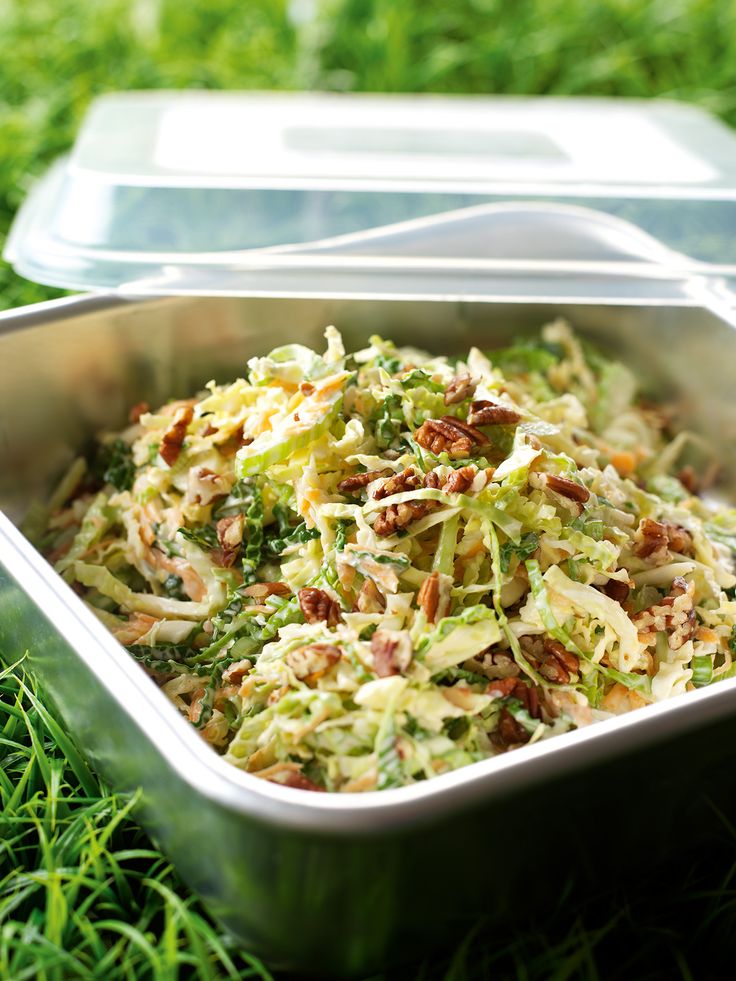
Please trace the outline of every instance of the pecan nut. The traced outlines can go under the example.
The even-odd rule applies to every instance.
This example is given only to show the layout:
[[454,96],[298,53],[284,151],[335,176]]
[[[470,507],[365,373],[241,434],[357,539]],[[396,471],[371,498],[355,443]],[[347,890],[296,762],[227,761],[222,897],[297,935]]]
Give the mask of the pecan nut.
[[626,583],[620,580],[610,579],[602,588],[603,593],[618,603],[623,606],[627,600],[630,592],[630,586]]
[[634,552],[638,557],[650,559],[654,562],[664,558],[668,550],[683,554],[692,554],[694,545],[692,537],[686,529],[669,521],[659,521],[649,518],[642,518],[640,522],[634,537]]
[[434,623],[448,614],[450,603],[450,577],[442,575],[436,571],[430,574],[423,582],[417,594],[417,603],[424,612],[428,622]]
[[139,422],[142,415],[150,412],[150,407],[148,403],[144,401],[141,401],[132,406],[129,412],[128,417],[130,424],[135,424]]
[[686,490],[693,496],[698,495],[700,488],[700,480],[693,467],[688,464],[679,471],[677,478]]
[[584,486],[568,478],[553,474],[546,474],[544,482],[547,488],[552,491],[577,503],[584,504],[590,499],[590,491]]
[[552,683],[565,685],[570,683],[572,676],[579,674],[579,662],[577,657],[566,649],[561,643],[546,637],[543,646],[545,656],[539,668],[540,674]]
[[339,647],[324,643],[316,643],[290,651],[284,659],[298,679],[304,681],[308,684],[313,684],[341,659],[341,651]]
[[418,444],[436,454],[447,452],[451,458],[460,458],[469,456],[479,447],[488,445],[488,441],[484,434],[470,425],[451,416],[444,416],[440,419],[428,419],[414,432],[414,437]]
[[383,595],[372,580],[366,577],[356,598],[355,608],[360,612],[365,613],[380,613],[385,611],[386,605],[386,601]]
[[487,694],[497,698],[505,698],[510,696],[515,690],[517,683],[517,678],[510,676],[503,678],[495,679],[490,682],[487,689]]
[[542,712],[537,688],[530,685],[520,680],[518,680],[513,694],[515,698],[519,699],[531,718],[536,719],[541,719]]
[[225,517],[219,520],[216,525],[216,533],[221,552],[221,565],[227,567],[232,566],[241,547],[245,520],[243,514]]
[[446,389],[444,396],[444,401],[445,405],[457,404],[471,398],[475,392],[477,385],[477,381],[471,378],[470,375],[464,372],[460,372],[451,380]]
[[385,470],[373,470],[349,476],[338,483],[337,490],[343,493],[354,493],[388,472]]
[[668,548],[668,538],[666,526],[662,523],[650,518],[641,518],[634,539],[634,553],[641,558],[659,558],[664,556]]
[[326,622],[328,626],[333,627],[341,620],[341,611],[339,605],[326,591],[312,587],[299,589],[298,596],[299,605],[307,623],[316,623],[322,621]]
[[478,472],[476,467],[472,465],[467,465],[454,471],[448,478],[442,487],[443,491],[449,493],[465,493],[471,486]]
[[421,487],[422,483],[422,475],[418,473],[412,468],[406,468],[406,469],[390,477],[381,484],[373,493],[373,498],[377,500],[381,500],[394,494],[401,493]]
[[560,643],[549,637],[527,635],[520,638],[520,645],[528,661],[546,680],[554,684],[569,684],[573,675],[577,675],[579,671],[579,660]]
[[[539,720],[542,718],[542,709],[538,689],[517,677],[506,677],[492,680],[486,692],[500,698],[512,697],[520,701],[529,714],[531,718]],[[520,638],[524,640],[529,640],[542,645],[542,639],[536,638]]]
[[471,403],[468,422],[475,426],[515,425],[522,419],[520,413],[511,407],[506,405],[488,400],[478,400]]
[[530,735],[522,725],[516,721],[505,707],[501,710],[497,727],[490,738],[498,750],[506,750],[511,748],[528,742]]
[[688,530],[681,526],[670,522],[664,522],[667,530],[667,536],[670,550],[676,553],[688,555],[693,555],[694,549],[694,542],[692,536]]
[[387,509],[379,513],[376,518],[373,527],[374,532],[378,535],[384,537],[390,536],[396,532],[405,528],[413,522],[423,517],[440,506],[438,502],[432,501],[410,501],[391,505]]
[[396,631],[384,629],[375,631],[371,639],[371,648],[374,672],[380,677],[384,677],[405,673],[411,662],[413,654],[411,639],[407,631]]
[[163,435],[159,449],[159,454],[170,468],[176,462],[180,454],[187,430],[193,418],[193,405],[185,405],[176,410],[171,423]]

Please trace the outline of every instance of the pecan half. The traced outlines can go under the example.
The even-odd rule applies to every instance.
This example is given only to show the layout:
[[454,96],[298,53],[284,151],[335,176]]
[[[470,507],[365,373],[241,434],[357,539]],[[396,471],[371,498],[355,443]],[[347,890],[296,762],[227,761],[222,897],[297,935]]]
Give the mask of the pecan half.
[[443,491],[449,493],[463,493],[469,489],[475,479],[478,472],[476,467],[472,465],[467,465],[452,472],[442,487]]
[[217,539],[220,546],[222,559],[221,564],[226,567],[232,566],[235,560],[241,545],[244,529],[244,515],[241,514],[222,518],[216,524]]
[[454,377],[447,386],[444,397],[445,405],[457,404],[467,399],[472,397],[477,386],[477,381],[471,378],[469,374],[461,372]]
[[373,493],[373,498],[377,500],[383,499],[394,494],[416,489],[422,486],[422,475],[411,468],[406,469],[390,477],[381,484]]
[[498,750],[505,750],[517,745],[522,745],[529,741],[530,735],[522,725],[514,719],[505,707],[501,711],[498,724],[496,729],[490,738]]
[[325,591],[317,588],[307,587],[299,590],[298,595],[299,605],[307,623],[316,623],[322,621],[326,622],[328,626],[335,626],[341,619],[341,612],[338,603]]
[[163,435],[159,449],[159,454],[169,467],[173,465],[179,457],[186,434],[187,429],[193,418],[193,406],[185,405],[176,410],[171,423]]
[[386,601],[383,595],[371,579],[366,578],[363,583],[356,599],[355,607],[359,612],[366,613],[380,613],[384,611],[386,607]]
[[692,466],[688,464],[679,471],[677,477],[685,489],[692,495],[698,494],[700,487],[700,482],[697,474]]
[[579,674],[579,660],[560,643],[549,637],[527,635],[520,638],[520,644],[528,661],[545,679],[555,684],[569,684],[572,676]]
[[337,486],[338,492],[351,494],[358,491],[379,477],[387,473],[387,470],[372,470],[350,476],[339,482]]
[[539,667],[540,674],[550,682],[558,684],[569,684],[573,675],[577,675],[579,671],[579,659],[558,642],[546,637],[543,645],[545,657]]
[[685,554],[692,554],[693,546],[693,539],[689,532],[680,526],[668,521],[659,521],[649,518],[642,518],[640,522],[634,537],[634,553],[641,558],[649,558],[654,562],[665,557],[668,550]]
[[447,615],[450,603],[448,576],[441,576],[436,570],[430,574],[423,582],[417,594],[417,602],[424,612],[428,622],[433,623]]
[[440,506],[438,502],[432,501],[411,501],[392,505],[378,514],[373,525],[373,529],[378,536],[387,537],[404,528],[413,522],[423,517]]
[[376,630],[371,639],[371,651],[373,655],[373,667],[376,674],[381,677],[404,673],[410,665],[413,654],[411,639],[407,631],[384,630]]
[[475,426],[484,425],[488,426],[501,425],[513,425],[521,421],[521,414],[509,406],[488,400],[479,400],[471,403],[468,422]]
[[[488,694],[501,698],[512,697],[520,701],[531,717],[535,719],[542,719],[542,709],[537,688],[518,678],[512,677],[506,677],[491,681],[487,690]],[[526,638],[537,641],[541,644],[541,638]],[[527,741],[523,739],[514,741]]]
[[545,484],[548,489],[560,495],[578,503],[583,504],[589,500],[590,496],[590,491],[582,485],[574,481],[556,474],[545,474]]
[[441,485],[441,481],[439,475],[436,471],[432,470],[425,475],[424,481],[424,485],[426,488],[439,489]]
[[440,597],[439,576],[438,572],[432,572],[424,581],[421,586],[417,595],[417,603],[423,610],[429,622],[434,622],[436,615]]
[[603,593],[616,602],[623,606],[627,600],[630,592],[630,585],[619,580],[610,579],[601,589]]
[[664,522],[667,532],[667,536],[670,550],[676,553],[682,554],[693,555],[694,545],[692,536],[688,530],[681,526],[670,522]]
[[150,412],[150,407],[148,403],[144,401],[141,401],[132,406],[128,414],[128,419],[131,424],[135,424],[139,422],[142,415]]
[[331,644],[321,643],[316,643],[290,651],[285,658],[286,663],[291,667],[296,677],[312,685],[321,677],[335,664],[341,659],[341,649]]
[[503,678],[495,679],[488,685],[487,694],[491,695],[498,698],[504,698],[510,696],[515,690],[517,683],[517,677],[507,677]]
[[514,692],[514,697],[519,699],[528,712],[531,717],[535,719],[541,719],[542,713],[539,698],[539,694],[537,688],[530,685],[518,679]]
[[451,416],[445,416],[440,419],[427,419],[414,434],[414,438],[420,446],[436,454],[447,452],[450,457],[457,458],[468,457],[478,447],[487,445],[488,441],[484,434],[470,425]]
[[635,536],[634,553],[640,557],[645,558],[663,555],[668,549],[668,537],[665,525],[650,518],[641,518]]

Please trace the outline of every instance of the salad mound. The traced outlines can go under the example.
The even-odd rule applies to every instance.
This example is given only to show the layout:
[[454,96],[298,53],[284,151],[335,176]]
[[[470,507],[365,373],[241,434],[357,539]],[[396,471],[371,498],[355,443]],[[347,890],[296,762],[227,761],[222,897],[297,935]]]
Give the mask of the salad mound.
[[307,790],[364,791],[402,786],[733,676],[736,641],[736,511],[707,504],[699,495],[713,474],[698,436],[682,431],[673,436],[669,412],[638,399],[631,372],[581,343],[564,321],[545,326],[538,340],[487,353],[474,348],[462,359],[438,357],[373,337],[367,349],[347,356],[339,333],[329,326],[323,355],[293,343],[249,361],[247,377],[152,411],[143,403],[133,408],[127,430],[102,437],[94,460],[76,461],[44,513],[31,515],[36,541],[57,570],[215,749],[233,764],[268,780]]

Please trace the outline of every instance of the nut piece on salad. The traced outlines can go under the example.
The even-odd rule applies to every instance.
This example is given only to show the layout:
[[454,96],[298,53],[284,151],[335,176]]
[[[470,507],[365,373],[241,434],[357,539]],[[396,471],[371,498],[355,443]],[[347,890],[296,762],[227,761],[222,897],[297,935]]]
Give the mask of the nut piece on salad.
[[329,626],[334,626],[341,620],[341,613],[339,605],[328,593],[321,589],[315,588],[302,588],[298,593],[299,605],[307,623],[325,622]]

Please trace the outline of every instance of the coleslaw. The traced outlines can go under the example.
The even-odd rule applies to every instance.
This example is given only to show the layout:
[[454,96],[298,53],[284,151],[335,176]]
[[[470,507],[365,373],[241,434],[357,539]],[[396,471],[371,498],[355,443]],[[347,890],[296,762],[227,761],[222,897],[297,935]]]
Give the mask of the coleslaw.
[[349,356],[335,327],[327,328],[324,354],[293,343],[249,361],[246,377],[152,411],[137,405],[124,432],[102,436],[93,459],[75,461],[47,508],[30,516],[27,532],[59,572],[219,754],[256,776],[301,789],[352,792],[403,786],[696,688],[736,674],[736,509],[711,504],[700,495],[715,472],[715,457],[696,434],[674,429],[668,409],[642,401],[630,370],[585,345],[564,321],[544,326],[538,339],[487,353],[474,348],[463,358],[438,357],[373,336],[368,347]]

